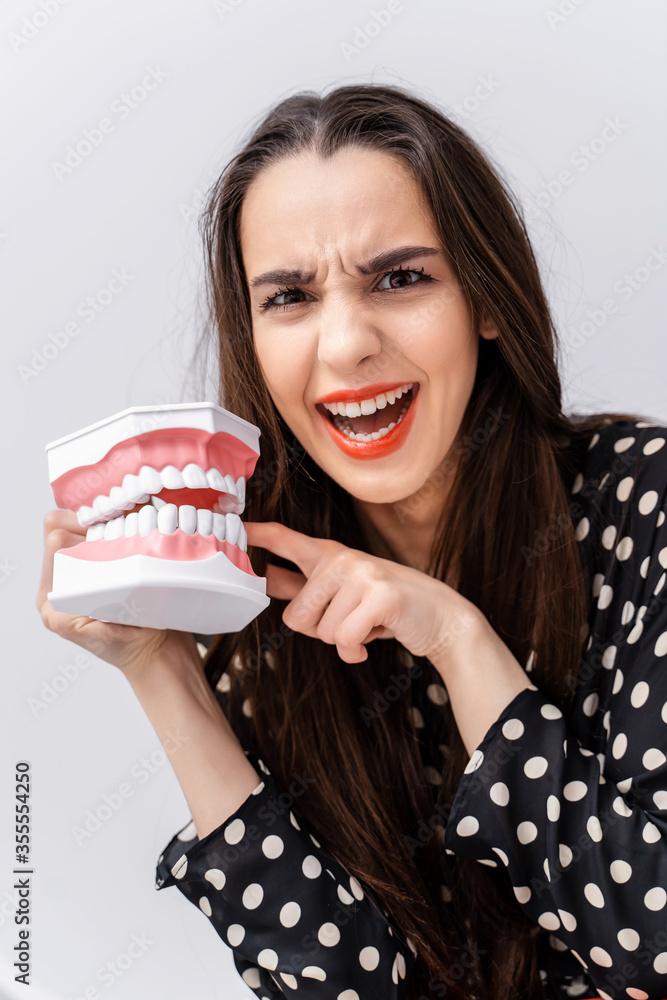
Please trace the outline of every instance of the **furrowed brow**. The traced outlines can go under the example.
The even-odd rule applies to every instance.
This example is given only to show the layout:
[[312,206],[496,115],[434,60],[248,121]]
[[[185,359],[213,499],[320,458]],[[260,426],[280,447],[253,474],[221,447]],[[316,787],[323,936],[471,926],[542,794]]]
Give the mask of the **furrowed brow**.
[[[356,269],[359,274],[366,275],[372,275],[381,271],[385,271],[406,261],[418,257],[431,256],[441,254],[441,249],[427,246],[405,246],[384,251],[373,257],[365,264],[356,265]],[[256,287],[265,284],[284,286],[297,286],[310,283],[314,280],[316,271],[306,272],[298,268],[288,268],[268,271],[253,278],[250,282],[250,287]]]

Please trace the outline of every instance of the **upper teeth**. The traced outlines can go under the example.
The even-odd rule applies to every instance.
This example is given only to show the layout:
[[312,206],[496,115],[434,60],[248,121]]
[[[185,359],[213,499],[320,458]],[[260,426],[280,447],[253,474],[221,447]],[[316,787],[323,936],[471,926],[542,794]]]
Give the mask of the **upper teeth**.
[[219,470],[212,468],[205,472],[202,468],[194,463],[189,463],[181,470],[170,464],[159,471],[150,466],[142,466],[138,475],[125,474],[121,486],[112,487],[109,495],[97,495],[92,506],[82,506],[77,513],[79,525],[87,526],[99,521],[105,521],[122,511],[129,510],[138,503],[146,503],[152,495],[160,493],[162,489],[203,488],[212,488],[234,499],[226,502],[227,512],[241,513],[244,509],[245,495],[245,479],[242,475],[235,481],[230,474],[222,475]]
[[392,404],[411,389],[414,383],[408,383],[393,390],[389,390],[368,399],[352,402],[340,402],[324,403],[325,408],[332,413],[352,417],[372,414],[378,409],[383,409],[388,403]]

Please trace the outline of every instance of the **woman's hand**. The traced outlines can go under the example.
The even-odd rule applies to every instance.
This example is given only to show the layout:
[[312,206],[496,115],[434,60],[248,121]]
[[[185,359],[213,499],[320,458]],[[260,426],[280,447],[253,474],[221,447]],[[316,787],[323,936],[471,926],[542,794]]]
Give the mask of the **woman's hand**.
[[333,540],[314,538],[275,522],[245,522],[249,545],[263,548],[296,564],[303,572],[298,573],[271,565],[267,567],[267,595],[290,602],[283,614],[283,622],[292,629],[336,646],[342,660],[351,663],[365,661],[368,655],[364,645],[376,638],[395,638],[415,656],[437,657],[457,637],[476,625],[483,616],[474,606],[446,584],[416,569],[351,548]]
[[46,597],[53,587],[53,568],[54,554],[57,550],[75,545],[85,540],[86,528],[79,525],[76,514],[70,510],[54,509],[46,514],[44,520],[44,560],[36,604],[46,627],[118,667],[132,683],[152,662],[168,660],[175,665],[202,664],[193,634],[172,630],[163,630],[103,622],[86,616],[68,614],[55,611]]

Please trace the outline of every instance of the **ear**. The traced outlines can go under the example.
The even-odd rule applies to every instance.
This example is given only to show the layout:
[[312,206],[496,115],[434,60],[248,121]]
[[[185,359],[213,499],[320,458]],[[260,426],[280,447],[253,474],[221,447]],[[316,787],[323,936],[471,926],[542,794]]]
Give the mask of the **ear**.
[[490,318],[485,318],[479,321],[479,335],[485,339],[493,339],[498,337],[499,333],[497,329]]

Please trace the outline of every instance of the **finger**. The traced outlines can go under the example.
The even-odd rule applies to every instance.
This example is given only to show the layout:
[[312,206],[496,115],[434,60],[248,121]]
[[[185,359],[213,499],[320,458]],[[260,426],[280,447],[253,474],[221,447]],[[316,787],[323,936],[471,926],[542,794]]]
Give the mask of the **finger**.
[[309,577],[326,548],[336,543],[326,539],[315,538],[292,529],[276,521],[269,522],[244,522],[249,545],[263,548],[294,563]]
[[286,600],[290,600],[297,596],[306,582],[306,577],[302,574],[269,564],[266,569],[267,589],[267,595],[279,599]]
[[[307,634],[317,634],[316,630],[329,604],[341,588],[341,581],[338,572],[328,571],[315,572],[288,606],[283,614],[283,620],[288,626],[296,631],[301,631]],[[354,587],[346,587],[348,601],[353,600],[352,606],[359,602],[360,595],[355,595]]]
[[86,537],[61,527],[45,531],[45,544],[44,557],[36,604],[41,613],[49,593],[53,588],[53,568],[55,552],[63,548],[67,548],[81,543]]
[[374,620],[377,614],[367,601],[362,601],[347,616],[337,629],[336,634],[336,644],[340,657],[346,662],[361,662],[367,659],[368,655],[365,645],[375,638],[387,638],[392,637],[392,633],[382,624],[376,624]]

